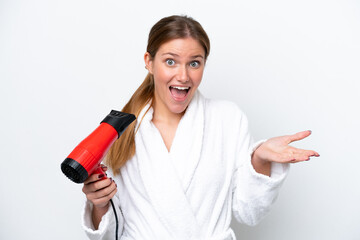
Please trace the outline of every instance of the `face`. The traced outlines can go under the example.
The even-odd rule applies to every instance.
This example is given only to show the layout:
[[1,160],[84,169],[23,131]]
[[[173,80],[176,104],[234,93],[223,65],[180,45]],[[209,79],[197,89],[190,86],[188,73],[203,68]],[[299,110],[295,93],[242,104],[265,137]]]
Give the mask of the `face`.
[[150,73],[153,74],[155,85],[155,103],[154,108],[155,112],[162,111],[167,111],[167,113],[179,114],[183,114],[190,102],[202,79],[205,63],[205,51],[198,41],[192,38],[186,38],[171,40],[163,44],[158,50],[154,58],[151,58],[150,54],[146,53],[144,57],[146,66]]

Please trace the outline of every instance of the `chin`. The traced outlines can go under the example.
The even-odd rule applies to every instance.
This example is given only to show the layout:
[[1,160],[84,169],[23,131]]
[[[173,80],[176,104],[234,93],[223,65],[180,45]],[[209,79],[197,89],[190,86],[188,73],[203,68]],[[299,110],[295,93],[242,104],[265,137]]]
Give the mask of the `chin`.
[[181,103],[181,105],[169,106],[169,109],[172,113],[177,114],[184,114],[185,111],[188,106],[188,104],[184,105],[186,104],[182,105]]

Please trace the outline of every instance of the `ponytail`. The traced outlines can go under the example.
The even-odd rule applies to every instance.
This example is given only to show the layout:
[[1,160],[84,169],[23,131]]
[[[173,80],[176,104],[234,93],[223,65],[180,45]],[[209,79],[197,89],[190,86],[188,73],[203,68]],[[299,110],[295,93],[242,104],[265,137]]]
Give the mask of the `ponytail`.
[[[138,119],[130,124],[121,136],[112,146],[109,151],[105,160],[106,165],[108,165],[113,171],[114,175],[120,174],[120,169],[126,162],[128,160],[134,156],[136,148],[135,147],[135,129]],[[138,89],[137,89],[128,102],[124,107],[122,111],[126,113],[130,113],[134,114],[137,118],[144,107],[153,99],[154,95],[154,83],[153,76],[149,72],[145,79]]]

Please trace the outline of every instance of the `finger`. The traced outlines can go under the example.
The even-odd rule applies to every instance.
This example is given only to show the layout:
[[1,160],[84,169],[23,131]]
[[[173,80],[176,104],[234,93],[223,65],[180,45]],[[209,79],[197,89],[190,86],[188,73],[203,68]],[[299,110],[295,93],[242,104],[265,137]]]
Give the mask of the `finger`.
[[307,137],[312,133],[311,130],[309,130],[305,131],[299,132],[295,134],[289,136],[289,143],[296,141],[302,140],[303,139]]
[[107,172],[108,167],[106,165],[102,164],[101,163],[101,167],[105,173],[106,170]]
[[87,194],[87,198],[90,200],[91,198],[91,200],[103,198],[107,196],[117,188],[116,184],[114,182],[110,182],[112,183],[106,187],[94,192],[91,192]]
[[305,161],[309,161],[311,157],[316,157],[321,156],[318,153],[312,150],[309,150],[295,149],[292,154],[290,162],[293,163]]
[[112,199],[115,195],[117,193],[117,189],[115,188],[114,190],[107,195],[100,198],[95,199],[91,200],[90,201],[96,206],[101,206],[99,207],[105,206],[109,203],[110,199]]
[[318,152],[314,151],[313,150],[313,155],[310,156],[313,157],[320,157],[320,154]]
[[308,157],[319,157],[320,155],[320,154],[313,150],[307,150],[303,149],[293,148],[294,155],[295,154],[300,155]]
[[104,174],[100,174],[96,173],[98,174],[93,174],[88,177],[84,182],[84,184],[89,184],[97,181],[104,177]]
[[295,153],[294,158],[296,162],[306,161],[310,160],[310,155],[305,153],[300,153],[302,154],[296,154]]
[[113,181],[112,178],[107,178],[105,179],[96,181],[88,184],[84,184],[83,191],[86,194],[93,192],[95,192],[105,188],[109,186],[110,186]]

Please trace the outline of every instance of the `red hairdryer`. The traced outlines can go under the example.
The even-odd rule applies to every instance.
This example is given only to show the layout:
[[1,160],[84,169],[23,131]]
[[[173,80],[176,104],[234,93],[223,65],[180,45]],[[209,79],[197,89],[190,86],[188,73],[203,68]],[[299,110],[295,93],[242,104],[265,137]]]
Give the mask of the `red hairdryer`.
[[101,173],[105,175],[100,165],[101,161],[111,146],[121,135],[124,131],[136,118],[133,114],[130,114],[112,110],[105,118],[97,128],[74,149],[66,159],[62,162],[61,167],[62,172],[71,180],[76,183],[83,183],[88,177],[94,173]]

